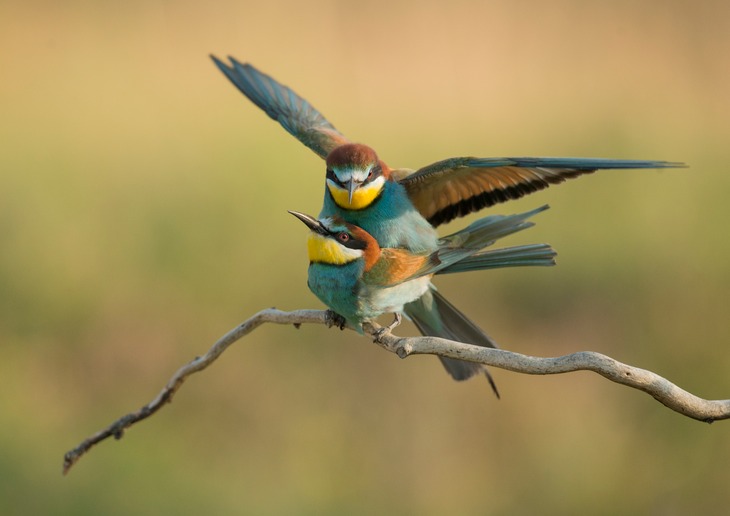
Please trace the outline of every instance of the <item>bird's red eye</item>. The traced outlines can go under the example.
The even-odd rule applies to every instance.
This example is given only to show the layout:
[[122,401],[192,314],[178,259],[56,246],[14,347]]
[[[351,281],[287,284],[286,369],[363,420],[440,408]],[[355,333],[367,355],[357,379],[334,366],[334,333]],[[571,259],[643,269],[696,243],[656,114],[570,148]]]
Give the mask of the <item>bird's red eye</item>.
[[345,242],[347,242],[350,238],[349,234],[342,232],[343,233],[339,233],[338,237],[340,241]]

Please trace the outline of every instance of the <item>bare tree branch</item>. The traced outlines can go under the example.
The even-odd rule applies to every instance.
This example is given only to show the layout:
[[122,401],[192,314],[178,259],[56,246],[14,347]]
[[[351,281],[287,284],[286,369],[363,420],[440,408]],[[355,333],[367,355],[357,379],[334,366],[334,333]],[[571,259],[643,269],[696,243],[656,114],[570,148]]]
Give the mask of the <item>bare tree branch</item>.
[[645,392],[669,408],[690,418],[709,423],[718,420],[730,419],[730,400],[705,400],[686,391],[653,372],[624,364],[610,357],[596,352],[584,351],[553,358],[533,357],[505,350],[486,348],[433,337],[414,337],[404,338],[386,334],[377,342],[383,347],[403,358],[415,354],[431,354],[475,362],[524,374],[539,375],[559,374],[582,370],[593,371],[610,380]]
[[[685,391],[655,373],[624,364],[604,355],[595,352],[585,351],[554,358],[533,357],[505,350],[486,348],[433,337],[396,337],[376,324],[364,324],[365,330],[382,347],[402,358],[416,354],[429,354],[475,362],[520,373],[536,375],[558,374],[583,370],[593,371],[614,382],[644,391],[672,410],[691,418],[708,423],[730,418],[730,400],[705,400]],[[65,475],[75,463],[96,444],[112,436],[121,440],[126,429],[154,414],[173,398],[175,394],[189,376],[208,367],[231,345],[264,323],[291,324],[298,328],[302,324],[325,324],[331,327],[341,323],[331,311],[301,310],[286,312],[272,308],[261,311],[242,323],[219,339],[202,357],[198,357],[179,369],[171,378],[156,398],[136,411],[120,418],[104,429],[85,440],[64,456],[63,471]]]

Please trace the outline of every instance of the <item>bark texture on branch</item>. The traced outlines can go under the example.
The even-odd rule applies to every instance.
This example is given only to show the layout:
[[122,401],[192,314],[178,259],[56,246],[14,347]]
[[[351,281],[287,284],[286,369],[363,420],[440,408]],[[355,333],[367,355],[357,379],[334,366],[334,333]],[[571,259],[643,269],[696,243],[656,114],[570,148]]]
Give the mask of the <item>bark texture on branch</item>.
[[[429,354],[475,362],[520,373],[536,375],[558,374],[584,370],[593,371],[614,382],[644,391],[672,410],[691,418],[710,423],[717,420],[730,418],[730,400],[704,400],[682,389],[653,372],[627,365],[599,353],[587,351],[578,352],[563,356],[546,358],[529,356],[505,350],[488,348],[432,337],[398,337],[387,332],[378,332],[383,328],[376,324],[364,324],[365,331],[372,336],[379,345],[403,358],[415,354]],[[104,429],[86,439],[64,455],[63,471],[65,475],[75,463],[96,444],[110,437],[121,439],[126,429],[154,414],[173,398],[175,394],[189,376],[208,367],[231,345],[264,323],[291,324],[298,328],[301,324],[323,324],[331,326],[340,324],[332,312],[319,310],[301,310],[286,312],[272,308],[259,312],[230,331],[218,340],[205,355],[198,357],[179,369],[171,378],[155,399],[137,410],[120,418]]]

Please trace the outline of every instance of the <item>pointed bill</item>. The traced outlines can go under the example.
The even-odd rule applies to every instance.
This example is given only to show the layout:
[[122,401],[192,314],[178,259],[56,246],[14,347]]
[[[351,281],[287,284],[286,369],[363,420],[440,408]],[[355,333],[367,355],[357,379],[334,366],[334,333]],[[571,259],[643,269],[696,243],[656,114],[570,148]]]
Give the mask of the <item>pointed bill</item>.
[[351,206],[352,204],[353,194],[357,188],[358,184],[352,176],[347,184],[348,190],[348,201]]
[[288,212],[296,217],[301,221],[314,232],[318,234],[325,235],[329,234],[327,231],[317,219],[309,215],[299,212],[288,210]]

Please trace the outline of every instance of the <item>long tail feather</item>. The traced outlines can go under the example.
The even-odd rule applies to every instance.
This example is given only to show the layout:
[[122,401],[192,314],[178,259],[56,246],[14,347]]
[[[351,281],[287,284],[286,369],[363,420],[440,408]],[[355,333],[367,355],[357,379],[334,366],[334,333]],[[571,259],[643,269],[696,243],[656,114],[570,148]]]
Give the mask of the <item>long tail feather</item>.
[[439,271],[435,274],[446,274],[510,267],[531,266],[554,266],[557,253],[549,244],[534,244],[510,247],[482,252],[467,257]]
[[479,249],[489,246],[497,240],[522,230],[533,226],[533,222],[526,222],[530,218],[550,208],[547,204],[527,212],[510,215],[493,215],[481,218],[463,229],[441,239],[441,243],[449,247],[457,246],[466,248]]
[[[422,334],[428,336],[433,336],[486,347],[497,348],[497,344],[483,331],[435,290],[431,290],[418,299],[404,306],[404,312],[413,322]],[[499,392],[491,375],[483,365],[454,359],[439,357],[447,372],[457,381],[462,381],[482,372],[485,374],[495,394],[499,399]]]
[[[511,257],[519,262],[523,259],[520,248],[516,248],[511,255],[508,251],[505,257],[503,265],[499,265],[499,254],[494,259],[483,257],[488,256],[482,249],[493,244],[496,240],[533,226],[527,219],[550,208],[545,205],[528,212],[512,215],[493,215],[477,220],[466,228],[440,239],[438,251],[433,255],[431,260],[426,261],[420,269],[412,272],[408,279],[412,279],[422,276],[470,269],[503,267],[511,265],[507,262]],[[454,268],[456,264],[467,259],[466,265],[462,268]],[[487,262],[486,266],[480,267],[475,264]],[[515,265],[530,265],[519,263]],[[474,256],[479,258],[468,259]]]

